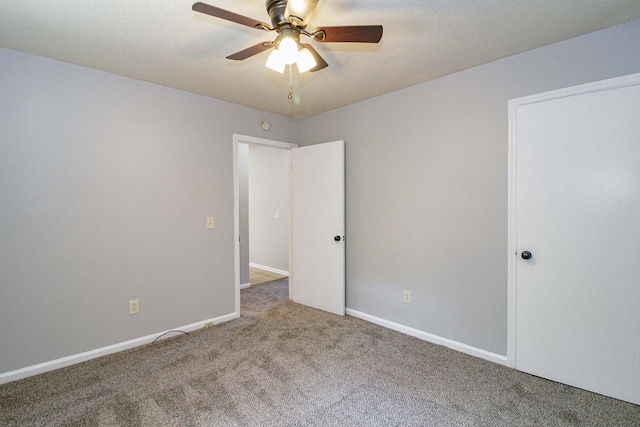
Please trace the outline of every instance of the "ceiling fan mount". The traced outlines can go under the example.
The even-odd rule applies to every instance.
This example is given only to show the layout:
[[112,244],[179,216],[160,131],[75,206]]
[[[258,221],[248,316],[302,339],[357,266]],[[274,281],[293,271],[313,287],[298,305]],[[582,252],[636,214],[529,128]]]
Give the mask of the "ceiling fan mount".
[[290,23],[285,16],[285,13],[287,5],[287,0],[266,0],[266,5],[267,11],[271,19],[272,26],[277,29],[280,25],[289,24]]
[[276,31],[278,35],[275,40],[262,42],[228,56],[227,59],[236,60],[243,60],[270,49],[275,48],[270,55],[266,66],[282,73],[285,66],[297,63],[300,72],[309,71],[314,72],[326,68],[328,65],[311,44],[299,42],[301,34],[308,37],[315,41],[322,42],[377,43],[381,40],[383,29],[381,25],[319,27],[310,32],[306,28],[319,0],[266,0],[265,5],[272,25],[210,5],[199,2],[193,4],[192,10],[263,31]]

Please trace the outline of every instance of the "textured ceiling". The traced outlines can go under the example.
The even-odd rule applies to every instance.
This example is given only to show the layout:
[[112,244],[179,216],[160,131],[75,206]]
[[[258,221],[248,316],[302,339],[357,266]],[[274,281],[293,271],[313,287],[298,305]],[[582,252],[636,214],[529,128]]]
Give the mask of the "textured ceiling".
[[[274,35],[191,11],[192,0],[67,0],[61,1],[5,0],[0,3],[0,46],[73,63],[294,117],[306,117],[511,55],[605,28],[640,17],[640,0],[321,0],[308,28],[319,26],[378,24],[385,26],[382,42],[378,45],[313,43],[316,49],[331,66],[321,71],[301,75],[294,69],[293,81],[296,92],[294,100],[288,100],[288,73],[278,74],[264,67],[268,52],[243,61],[226,61],[225,56],[262,41],[272,40]],[[263,0],[204,0],[204,2],[269,23]]]

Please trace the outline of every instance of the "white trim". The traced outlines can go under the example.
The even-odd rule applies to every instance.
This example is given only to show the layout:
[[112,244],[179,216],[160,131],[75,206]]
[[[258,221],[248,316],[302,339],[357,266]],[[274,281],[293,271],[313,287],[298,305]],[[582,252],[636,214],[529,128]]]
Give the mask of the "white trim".
[[[240,280],[239,251],[240,253],[239,241],[240,237],[239,232],[239,187],[238,164],[238,144],[242,143],[251,144],[258,144],[288,150],[298,147],[298,144],[284,142],[242,135],[237,134],[233,134],[232,145],[233,143],[233,181],[234,203],[234,273],[235,277],[234,281],[235,293],[235,314],[240,317],[240,291],[241,287]],[[291,248],[291,231],[289,234],[289,248]],[[291,295],[291,279],[289,282],[289,291]],[[291,266],[291,253],[289,256],[289,263]],[[290,199],[289,205],[292,203]]]
[[509,366],[515,368],[517,357],[516,353],[517,335],[517,244],[517,159],[517,109],[522,106],[573,96],[616,89],[632,86],[640,85],[640,72],[629,75],[585,84],[518,98],[508,101],[508,254],[508,291],[507,358]]
[[426,332],[406,326],[374,316],[355,310],[347,308],[346,314],[384,327],[390,329],[439,345],[458,351],[502,365],[507,365],[507,357],[471,346]]
[[288,296],[290,300],[293,298],[293,285],[294,281],[293,262],[293,220],[294,216],[293,207],[293,199],[292,162],[292,148],[288,152],[288,163],[289,167],[288,174],[288,265],[289,269],[288,276]]
[[513,99],[508,101],[510,107],[513,105],[517,107],[552,100],[579,95],[616,89],[638,85],[640,84],[640,73],[637,73],[628,75],[589,83],[569,87]]
[[46,372],[72,365],[89,360],[126,350],[143,345],[151,343],[162,335],[170,331],[177,330],[188,332],[204,328],[211,324],[218,324],[240,317],[234,313],[229,314],[170,329],[166,331],[156,333],[111,345],[77,354],[64,357],[0,374],[0,384],[3,384]]
[[517,106],[511,99],[508,103],[508,230],[507,253],[508,251],[507,270],[507,278],[508,282],[507,297],[507,359],[510,367],[515,368],[516,358],[516,286],[517,238],[516,234],[517,230],[516,223],[516,164],[517,154],[515,141],[516,139],[516,132]]
[[297,148],[299,144],[281,141],[273,140],[250,136],[237,134],[233,134],[233,141],[240,143],[255,144],[269,146],[276,148],[286,149]]
[[252,285],[249,283],[243,283],[245,284],[241,284],[240,287],[241,291],[243,289],[246,289],[250,287]]
[[283,270],[282,270],[275,268],[258,264],[250,262],[249,264],[251,268],[252,267],[264,270],[278,274],[288,276],[290,272]]

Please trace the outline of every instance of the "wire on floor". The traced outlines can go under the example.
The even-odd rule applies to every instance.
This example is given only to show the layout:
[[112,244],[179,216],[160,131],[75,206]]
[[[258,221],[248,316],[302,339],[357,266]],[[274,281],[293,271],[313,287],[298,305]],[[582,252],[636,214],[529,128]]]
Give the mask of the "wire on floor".
[[162,334],[153,340],[152,345],[156,343],[159,339],[168,334],[171,333],[175,332],[176,333],[181,333],[187,335],[189,335],[189,333],[184,331],[178,330],[171,330]]

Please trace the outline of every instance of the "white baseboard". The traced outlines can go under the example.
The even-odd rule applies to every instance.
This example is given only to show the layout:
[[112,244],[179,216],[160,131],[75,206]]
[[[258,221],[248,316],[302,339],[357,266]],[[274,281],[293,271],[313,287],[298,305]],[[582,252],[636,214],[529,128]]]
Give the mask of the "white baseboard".
[[209,323],[216,324],[223,323],[240,316],[236,313],[226,315],[201,321],[187,325],[174,328],[153,334],[100,348],[77,354],[30,366],[16,370],[0,374],[0,384],[4,384],[31,376],[61,368],[96,358],[151,343],[156,339],[167,332],[174,330],[180,330],[186,332],[197,330],[203,328]]
[[241,284],[240,287],[241,290],[244,289],[248,288],[252,285],[249,283],[244,283],[246,284]]
[[347,314],[390,329],[442,346],[458,351],[502,365],[508,366],[507,357],[474,347],[429,333],[393,322],[364,313],[353,309],[347,308],[345,313]]
[[289,276],[289,272],[271,267],[258,264],[250,262],[249,264],[251,268],[252,267],[257,268],[268,271],[278,274],[282,275]]

